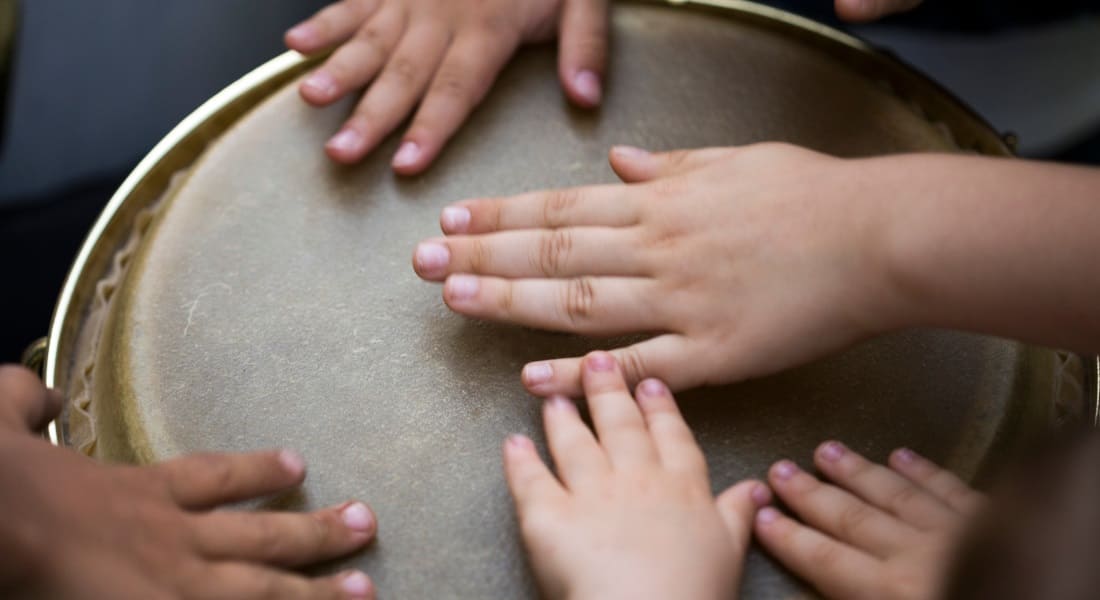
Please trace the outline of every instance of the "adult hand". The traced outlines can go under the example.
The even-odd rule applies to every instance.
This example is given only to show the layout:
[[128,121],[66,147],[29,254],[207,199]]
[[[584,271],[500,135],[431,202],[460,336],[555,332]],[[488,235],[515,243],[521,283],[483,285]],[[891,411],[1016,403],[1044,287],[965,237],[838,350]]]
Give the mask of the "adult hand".
[[60,398],[26,369],[2,366],[0,373],[0,556],[0,596],[18,598],[265,598],[372,598],[375,592],[367,575],[353,571],[311,579],[286,570],[342,556],[364,546],[373,538],[377,526],[368,506],[352,501],[306,514],[217,510],[222,505],[261,497],[297,487],[306,476],[303,459],[291,451],[194,455],[147,467],[107,466],[30,435],[58,413]]
[[347,164],[358,162],[419,106],[392,164],[396,172],[407,175],[423,172],[486,94],[496,77],[519,46],[560,37],[559,76],[568,98],[586,109],[600,104],[607,49],[607,0],[344,0],[334,3],[286,33],[286,45],[307,55],[335,48],[335,52],[300,85],[301,96],[312,105],[325,106],[369,84],[354,113],[325,147],[331,159]]

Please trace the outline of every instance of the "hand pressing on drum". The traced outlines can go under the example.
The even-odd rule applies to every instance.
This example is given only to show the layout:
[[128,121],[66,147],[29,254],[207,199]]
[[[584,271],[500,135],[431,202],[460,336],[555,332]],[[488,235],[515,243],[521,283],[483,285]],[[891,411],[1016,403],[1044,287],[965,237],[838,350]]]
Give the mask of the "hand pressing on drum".
[[520,45],[547,41],[560,34],[559,76],[567,96],[575,104],[588,108],[599,105],[602,95],[601,83],[607,52],[607,0],[345,0],[332,4],[285,34],[288,47],[308,55],[335,48],[335,52],[301,84],[300,93],[308,103],[323,107],[370,84],[351,117],[325,147],[331,159],[348,164],[358,162],[419,106],[392,164],[396,172],[407,175],[423,172],[486,94],[500,71]]
[[148,467],[106,466],[31,435],[55,417],[61,406],[60,396],[44,387],[31,372],[15,367],[0,367],[0,544],[0,596],[15,598],[373,598],[373,585],[363,573],[353,571],[311,579],[286,570],[330,559],[358,550],[372,539],[377,528],[369,507],[355,501],[307,514],[216,510],[219,506],[284,491],[299,485],[306,475],[303,460],[291,451],[195,455]]
[[[463,201],[444,209],[440,221],[446,237],[424,241],[415,250],[412,266],[423,279],[444,282],[443,299],[451,309],[466,316],[589,335],[652,334],[650,339],[613,351],[631,385],[647,377],[661,378],[675,390],[763,376],[828,355],[865,338],[908,327],[962,329],[1094,354],[1100,337],[1100,278],[1078,276],[1095,270],[1098,170],[1016,160],[937,154],[840,159],[783,143],[653,154],[633,148],[613,148],[610,165],[627,184],[535,192],[514,197]],[[580,357],[528,363],[521,374],[528,389],[539,396],[580,396]]]
[[[414,268],[424,280],[446,281],[442,296],[451,310],[477,318],[513,322],[534,327],[603,336],[642,332],[657,334],[652,338],[613,352],[631,385],[648,376],[664,380],[675,390],[734,381],[771,373],[839,349],[881,328],[882,312],[872,311],[886,288],[877,278],[880,256],[869,250],[878,231],[868,197],[860,194],[862,177],[856,164],[792,146],[765,144],[754,146],[653,154],[622,146],[611,151],[611,165],[627,184],[529,193],[514,198],[469,200],[445,209],[441,221],[447,237],[421,242],[414,255]],[[528,364],[523,371],[524,384],[536,395],[580,395],[580,357]]]
[[543,413],[548,445],[558,472],[556,478],[543,462],[530,439],[514,435],[503,445],[506,477],[516,505],[521,531],[538,581],[547,597],[576,599],[653,598],[719,599],[735,596],[749,539],[752,513],[771,499],[766,485],[746,480],[713,498],[705,460],[667,387],[657,380],[644,380],[637,389],[635,403],[611,354],[600,352],[588,355],[583,362],[584,388],[596,435],[582,421],[575,405],[565,397],[554,397],[545,403]]
[[769,507],[761,509],[755,517],[754,532],[759,543],[795,574],[809,582],[826,597],[847,600],[922,600],[942,597],[956,547],[972,518],[985,502],[984,496],[970,488],[954,475],[905,448],[892,452],[888,467],[875,464],[835,440],[820,445],[814,455],[814,464],[832,483],[823,482],[788,460],[774,464],[769,473],[769,483],[777,495],[802,521],[796,521]]

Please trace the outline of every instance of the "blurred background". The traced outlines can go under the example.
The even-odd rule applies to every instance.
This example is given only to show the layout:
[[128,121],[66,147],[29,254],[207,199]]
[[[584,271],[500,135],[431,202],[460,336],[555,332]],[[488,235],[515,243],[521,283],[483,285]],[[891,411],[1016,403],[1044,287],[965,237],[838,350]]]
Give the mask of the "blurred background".
[[[0,362],[17,361],[26,345],[45,334],[64,276],[84,237],[109,197],[142,156],[182,118],[226,85],[283,50],[281,33],[328,3],[323,0],[22,0],[0,0],[0,255],[3,259],[0,300]],[[974,0],[930,0],[911,14],[851,30],[925,71],[972,105],[999,130],[1017,133],[1026,156],[1100,165],[1100,2],[1049,0],[1040,3]],[[830,0],[771,1],[771,4],[836,25]]]

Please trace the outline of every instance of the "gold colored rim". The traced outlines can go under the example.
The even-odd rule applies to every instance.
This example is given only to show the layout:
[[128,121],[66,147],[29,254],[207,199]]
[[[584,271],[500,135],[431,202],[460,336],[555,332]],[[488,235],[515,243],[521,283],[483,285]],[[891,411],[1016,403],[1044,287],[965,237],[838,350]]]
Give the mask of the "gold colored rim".
[[[211,98],[182,121],[155,146],[135,168],[111,198],[85,239],[67,276],[52,318],[43,373],[47,386],[56,387],[61,383],[61,357],[73,344],[84,305],[79,301],[82,290],[88,290],[86,279],[91,263],[115,252],[115,248],[106,233],[125,229],[126,207],[140,200],[160,197],[173,174],[193,163],[206,146],[273,91],[301,73],[319,57],[308,58],[292,51],[280,55],[252,71]],[[932,120],[949,123],[962,148],[995,155],[1011,155],[1010,150],[992,127],[965,104],[934,82],[907,65],[882,53],[863,41],[822,24],[776,9],[740,0],[628,0],[719,12],[726,16],[736,16],[780,33],[794,36],[839,59],[868,77],[885,80],[899,96],[911,101]],[[50,423],[48,434],[55,444],[65,442],[56,423]]]

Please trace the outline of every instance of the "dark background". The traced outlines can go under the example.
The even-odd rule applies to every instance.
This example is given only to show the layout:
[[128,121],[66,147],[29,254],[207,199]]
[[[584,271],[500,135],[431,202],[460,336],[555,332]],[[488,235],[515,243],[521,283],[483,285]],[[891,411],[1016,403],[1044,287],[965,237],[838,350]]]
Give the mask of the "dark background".
[[[98,213],[129,171],[162,135],[202,102],[246,72],[282,51],[281,32],[326,3],[322,1],[224,0],[205,2],[186,0],[35,0],[23,3],[9,78],[0,80],[0,255],[3,259],[0,300],[0,362],[18,361],[25,346],[47,332],[52,310],[69,265]],[[1052,0],[1041,2],[929,1],[914,13],[888,22],[900,26],[971,32],[978,36],[1010,27],[1029,26],[1095,9],[1095,2]],[[1100,165],[1100,134],[1082,131],[1084,141],[1047,156],[1059,160]],[[771,3],[832,23],[831,2],[804,1]]]

